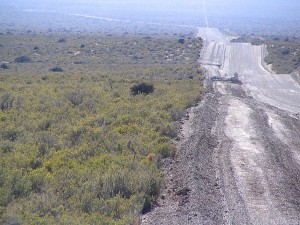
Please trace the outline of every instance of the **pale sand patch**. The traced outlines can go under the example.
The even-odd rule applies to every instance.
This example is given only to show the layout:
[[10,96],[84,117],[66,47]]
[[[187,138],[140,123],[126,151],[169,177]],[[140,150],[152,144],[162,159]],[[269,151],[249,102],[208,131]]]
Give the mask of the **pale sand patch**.
[[272,201],[270,197],[270,193],[268,185],[263,173],[263,169],[260,162],[264,160],[265,156],[264,153],[264,149],[261,144],[250,119],[250,116],[253,111],[244,103],[236,99],[232,99],[229,103],[228,115],[225,121],[226,124],[225,133],[233,142],[233,146],[230,152],[231,160],[236,177],[238,188],[247,207],[253,224],[259,224],[258,221],[262,224],[275,224],[275,215],[273,215],[274,210]]

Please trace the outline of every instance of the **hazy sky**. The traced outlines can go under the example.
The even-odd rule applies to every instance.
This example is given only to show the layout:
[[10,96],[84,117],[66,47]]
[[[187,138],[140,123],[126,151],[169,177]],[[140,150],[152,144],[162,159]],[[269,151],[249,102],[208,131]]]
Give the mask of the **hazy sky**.
[[287,17],[300,18],[300,0],[0,0],[0,9],[8,5],[18,5],[21,7],[36,7],[61,8],[79,5],[82,10],[92,8],[101,10],[106,6],[113,6],[117,8],[126,8],[126,10],[131,10],[134,14],[136,10],[149,11],[159,11],[157,10],[166,11],[199,11],[200,15],[203,11],[204,2],[206,2],[207,14],[213,16],[234,16],[279,17]]
[[[62,22],[69,20],[71,23],[75,16],[87,17],[86,22],[94,23],[95,19],[111,21],[130,21],[139,24],[158,23],[197,26],[205,26],[205,11],[207,16],[209,25],[214,26],[218,26],[221,22],[225,25],[230,24],[226,21],[231,21],[230,26],[236,26],[237,22],[250,21],[253,26],[259,24],[262,28],[266,22],[265,18],[274,20],[279,19],[291,19],[300,21],[300,0],[0,0],[0,26],[15,24],[16,25],[27,23],[28,27],[40,21],[40,24],[50,26],[50,22],[55,21],[52,26],[58,25],[63,26]],[[287,20],[284,26],[288,28],[292,22]],[[249,27],[249,24],[243,24],[240,26]]]
[[300,12],[300,0],[226,0],[222,1],[218,0],[207,0],[208,13],[212,14],[216,11],[223,9],[228,9],[228,15],[234,15],[236,14],[242,16],[242,15],[246,16],[267,17],[287,17],[300,18],[299,12]]

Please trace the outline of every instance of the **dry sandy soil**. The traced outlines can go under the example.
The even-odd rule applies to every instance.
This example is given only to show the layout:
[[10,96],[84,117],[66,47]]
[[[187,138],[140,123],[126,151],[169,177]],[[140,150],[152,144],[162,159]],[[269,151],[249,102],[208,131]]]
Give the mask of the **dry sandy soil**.
[[[293,76],[286,74],[272,74],[264,64],[263,59],[266,53],[265,46],[254,46],[247,44],[230,42],[231,38],[220,33],[217,29],[209,28],[200,28],[198,35],[202,37],[206,43],[201,53],[200,63],[205,66],[207,73],[206,85],[207,93],[203,102],[199,105],[190,109],[186,117],[181,122],[181,133],[175,142],[178,147],[176,157],[172,159],[167,159],[162,163],[166,179],[165,186],[158,201],[158,206],[149,213],[143,216],[143,224],[267,224],[287,224],[292,225],[300,224],[300,85]],[[229,78],[233,77],[234,73],[238,73],[238,80]]]

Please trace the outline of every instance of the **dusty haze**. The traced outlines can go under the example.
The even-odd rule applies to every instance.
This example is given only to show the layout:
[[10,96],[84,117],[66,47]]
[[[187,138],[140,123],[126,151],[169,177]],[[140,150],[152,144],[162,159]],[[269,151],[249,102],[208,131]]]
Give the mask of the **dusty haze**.
[[[17,0],[2,0],[0,4],[0,19],[1,29],[11,29],[15,28],[32,29],[51,29],[96,30],[106,25],[118,28],[131,28],[155,26],[182,27],[196,27],[208,25],[212,27],[218,26],[222,29],[242,33],[277,33],[280,31],[291,34],[296,34],[300,23],[299,13],[300,9],[300,3],[296,0],[268,0],[264,1],[252,0],[228,0],[224,1],[216,0],[189,0],[185,1],[173,0],[160,1],[156,0],[152,1],[138,0],[119,1],[97,0],[62,0],[64,1],[52,0],[43,1],[35,0],[29,0],[25,1]],[[206,17],[208,22],[206,25]]]

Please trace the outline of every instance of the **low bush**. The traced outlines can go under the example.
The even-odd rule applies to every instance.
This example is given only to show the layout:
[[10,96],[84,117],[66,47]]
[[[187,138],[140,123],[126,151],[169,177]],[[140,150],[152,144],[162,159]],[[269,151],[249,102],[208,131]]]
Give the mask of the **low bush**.
[[148,84],[143,82],[143,83],[133,85],[130,89],[131,89],[131,93],[134,95],[141,94],[149,94],[153,92],[154,90],[154,85],[152,84]]
[[3,111],[9,109],[10,109],[14,106],[13,105],[15,99],[13,95],[10,93],[8,92],[4,94],[1,98],[1,110]]
[[72,92],[67,94],[67,99],[71,102],[73,106],[77,106],[81,104],[83,102],[83,98],[84,98],[83,94],[78,91],[74,92]]
[[28,63],[32,62],[31,58],[27,56],[19,56],[21,57],[17,57],[15,60],[16,63]]
[[173,138],[177,137],[178,133],[178,126],[177,128],[176,124],[168,124],[168,125],[160,127],[159,129],[162,136],[166,136],[172,138]]
[[167,144],[162,144],[162,146],[161,144],[157,150],[157,153],[155,154],[159,154],[162,158],[174,157],[175,153],[175,147],[171,145]]
[[178,43],[183,44],[185,43],[185,39],[184,38],[180,38],[179,40],[178,38]]
[[1,64],[0,68],[5,69],[9,69],[8,65],[4,63],[2,64]]
[[59,67],[54,67],[50,69],[50,71],[55,72],[63,72],[63,69]]
[[282,49],[282,54],[285,55],[286,55],[290,54],[290,50],[288,49],[284,49],[283,51]]
[[66,39],[64,38],[60,38],[58,41],[58,43],[62,43],[66,42]]
[[0,148],[4,154],[5,153],[12,152],[13,150],[13,145],[12,143],[8,141],[5,141],[1,143]]

